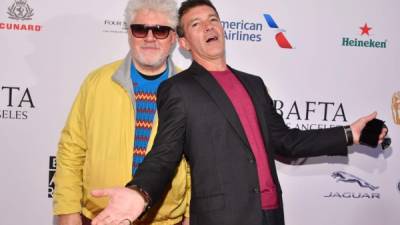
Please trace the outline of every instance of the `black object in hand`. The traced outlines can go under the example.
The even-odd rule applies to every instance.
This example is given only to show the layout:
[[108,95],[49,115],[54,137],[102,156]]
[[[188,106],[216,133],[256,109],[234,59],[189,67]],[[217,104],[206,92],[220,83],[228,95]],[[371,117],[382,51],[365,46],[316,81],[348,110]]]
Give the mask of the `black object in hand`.
[[379,139],[379,136],[384,126],[384,121],[378,119],[374,119],[370,121],[369,121],[363,129],[361,133],[360,140],[360,144],[362,144],[370,146],[375,148],[376,147],[377,147]]
[[384,150],[390,146],[391,144],[391,138],[386,138],[388,137],[384,138],[382,143],[381,144],[383,150]]

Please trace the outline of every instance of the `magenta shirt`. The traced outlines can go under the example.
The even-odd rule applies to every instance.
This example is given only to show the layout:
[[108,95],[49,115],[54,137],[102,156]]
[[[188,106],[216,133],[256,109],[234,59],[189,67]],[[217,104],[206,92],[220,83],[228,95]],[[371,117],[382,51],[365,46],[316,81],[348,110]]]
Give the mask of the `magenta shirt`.
[[264,142],[261,133],[254,105],[248,93],[242,84],[232,72],[229,69],[225,71],[211,71],[212,76],[216,79],[229,98],[235,109],[235,110],[239,117],[241,124],[244,129],[246,136],[256,160],[259,182],[259,186],[261,197],[261,201],[262,209],[273,209],[279,206],[276,188],[271,175]]

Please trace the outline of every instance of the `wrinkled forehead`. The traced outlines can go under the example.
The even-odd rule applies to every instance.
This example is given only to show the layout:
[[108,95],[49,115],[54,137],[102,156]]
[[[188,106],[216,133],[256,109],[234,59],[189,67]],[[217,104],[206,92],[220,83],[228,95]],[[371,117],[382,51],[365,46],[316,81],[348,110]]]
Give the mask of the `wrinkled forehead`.
[[196,20],[200,20],[205,19],[212,17],[216,17],[219,18],[219,16],[217,12],[211,7],[207,5],[199,5],[187,10],[182,16],[181,18],[181,22],[183,26],[192,22]]

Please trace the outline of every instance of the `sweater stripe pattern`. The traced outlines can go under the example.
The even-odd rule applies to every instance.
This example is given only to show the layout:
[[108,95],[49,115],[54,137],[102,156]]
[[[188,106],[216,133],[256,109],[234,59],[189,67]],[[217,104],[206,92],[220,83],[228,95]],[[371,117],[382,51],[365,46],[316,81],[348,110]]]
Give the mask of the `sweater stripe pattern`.
[[133,147],[133,151],[132,176],[136,173],[137,169],[144,159],[150,135],[152,131],[156,110],[157,108],[156,103],[157,97],[156,99],[157,90],[161,82],[168,78],[168,68],[161,74],[155,79],[149,79],[139,73],[132,63],[131,68],[131,77],[133,84],[135,103],[134,107],[136,111],[134,139]]

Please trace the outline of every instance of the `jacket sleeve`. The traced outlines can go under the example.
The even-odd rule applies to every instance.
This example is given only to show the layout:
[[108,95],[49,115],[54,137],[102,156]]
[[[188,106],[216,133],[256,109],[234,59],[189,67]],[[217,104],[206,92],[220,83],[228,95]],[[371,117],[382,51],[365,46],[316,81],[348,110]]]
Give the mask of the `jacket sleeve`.
[[87,148],[86,141],[85,110],[87,91],[87,79],[82,86],[74,102],[66,123],[64,128],[62,131],[60,140],[58,146],[57,157],[56,155],[57,163],[55,177],[55,189],[53,198],[53,211],[54,215],[67,214],[72,213],[81,212],[82,190],[82,174],[84,161]]
[[343,127],[337,127],[325,129],[307,130],[292,129],[287,126],[281,116],[276,111],[273,105],[273,101],[269,95],[263,82],[260,77],[262,87],[264,91],[264,95],[266,100],[265,108],[265,112],[267,115],[267,123],[270,134],[271,140],[277,155],[288,157],[306,157],[326,155],[347,155],[346,139]]
[[182,157],[186,125],[185,111],[183,99],[178,87],[169,81],[173,80],[170,79],[163,82],[158,89],[157,96],[157,103],[159,122],[157,134],[152,149],[139,167],[134,180],[128,183],[127,186],[136,185],[140,187],[150,195],[151,199],[150,206],[152,206],[160,200],[165,189],[170,182]]

